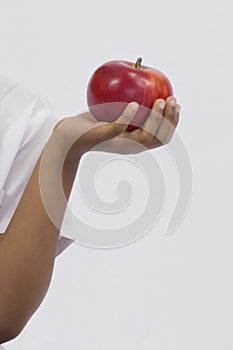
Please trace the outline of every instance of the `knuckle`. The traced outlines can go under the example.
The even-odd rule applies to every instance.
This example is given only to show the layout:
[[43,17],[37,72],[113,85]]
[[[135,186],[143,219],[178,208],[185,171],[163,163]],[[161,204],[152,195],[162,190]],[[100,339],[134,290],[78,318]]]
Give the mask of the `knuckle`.
[[111,127],[112,132],[115,133],[120,133],[122,132],[123,126],[121,123],[114,123],[110,125]]
[[163,124],[163,128],[169,129],[172,125],[172,121],[174,120],[174,115],[168,115],[165,119],[164,117]]
[[151,119],[154,125],[158,125],[163,117],[162,114],[161,114],[157,112],[153,111],[150,116]]
[[167,143],[166,142],[166,138],[167,140],[166,134],[164,132],[160,132],[156,134],[156,138],[163,144]]
[[150,135],[149,133],[144,131],[140,136],[140,142],[143,143],[143,144],[148,142]]

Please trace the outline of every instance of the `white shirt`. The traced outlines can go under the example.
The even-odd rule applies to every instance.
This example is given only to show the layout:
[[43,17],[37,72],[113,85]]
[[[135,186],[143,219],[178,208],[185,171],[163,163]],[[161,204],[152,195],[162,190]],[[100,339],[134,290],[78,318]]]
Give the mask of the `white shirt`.
[[[61,119],[52,112],[46,100],[41,97],[34,91],[21,84],[8,79],[0,77],[0,234],[5,233],[6,230],[15,211],[30,177],[44,147],[52,132],[54,127],[58,122]],[[56,255],[60,254],[65,248],[73,242],[72,240],[59,236]]]

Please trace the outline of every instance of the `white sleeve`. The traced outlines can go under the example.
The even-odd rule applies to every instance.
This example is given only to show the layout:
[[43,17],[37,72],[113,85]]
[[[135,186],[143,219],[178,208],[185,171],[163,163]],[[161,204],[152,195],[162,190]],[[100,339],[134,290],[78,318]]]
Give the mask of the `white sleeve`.
[[[23,85],[0,77],[0,234],[5,232],[11,220],[35,166],[39,158],[44,146],[48,140],[57,122],[61,119],[50,108],[46,100],[33,91]],[[61,253],[65,248],[73,242],[72,240],[59,236],[57,247],[57,255]]]

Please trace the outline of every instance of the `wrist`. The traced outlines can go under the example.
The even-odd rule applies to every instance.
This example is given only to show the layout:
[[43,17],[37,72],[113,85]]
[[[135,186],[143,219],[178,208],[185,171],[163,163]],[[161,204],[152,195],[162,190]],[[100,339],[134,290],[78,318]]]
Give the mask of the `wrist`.
[[[70,146],[65,136],[62,127],[58,128],[58,123],[55,127],[45,148],[50,160],[50,167],[57,169],[57,174],[60,173],[62,174],[62,185],[65,196],[68,201],[68,199],[76,174],[80,159],[81,159],[81,153],[73,150],[74,146]],[[59,124],[62,122],[60,120]]]
[[51,139],[53,139],[53,143],[56,144],[56,148],[58,155],[64,158],[67,162],[74,163],[74,167],[75,166],[83,154],[87,151],[83,149],[82,144],[78,138],[77,134],[79,134],[75,132],[76,129],[72,123],[74,117],[65,117],[56,124],[51,135]]

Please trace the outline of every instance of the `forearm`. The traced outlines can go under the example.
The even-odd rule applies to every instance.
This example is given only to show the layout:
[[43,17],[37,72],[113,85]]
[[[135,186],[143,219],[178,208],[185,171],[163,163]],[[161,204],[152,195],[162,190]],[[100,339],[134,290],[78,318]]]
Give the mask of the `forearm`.
[[[13,217],[8,228],[1,241],[0,248],[0,332],[8,327],[18,334],[24,327],[30,318],[42,301],[49,287],[53,269],[56,249],[56,245],[60,229],[52,222],[45,209],[42,201],[39,183],[39,176],[41,157],[36,165]],[[51,178],[55,189],[56,187],[58,168],[61,164],[58,158],[59,156],[56,152],[56,145],[51,138],[47,146],[47,164],[48,162],[47,176]],[[70,164],[68,172],[67,168],[63,173],[63,184],[66,197],[68,198],[72,185],[75,176],[77,163],[75,167]],[[61,224],[64,215],[65,207],[58,210],[60,216],[59,221]],[[54,207],[56,210],[56,193],[54,193]]]

